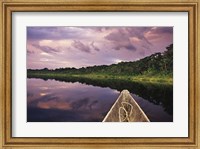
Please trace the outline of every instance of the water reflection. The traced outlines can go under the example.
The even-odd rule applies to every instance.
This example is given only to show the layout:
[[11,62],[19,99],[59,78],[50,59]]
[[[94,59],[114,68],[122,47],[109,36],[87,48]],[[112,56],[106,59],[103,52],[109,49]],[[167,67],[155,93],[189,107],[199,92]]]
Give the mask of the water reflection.
[[61,82],[50,80],[45,81],[40,79],[28,79],[27,82],[28,87],[28,91],[27,95],[28,97],[28,114],[27,118],[29,122],[37,121],[48,122],[54,121],[57,122],[74,122],[97,121],[102,121],[104,117],[112,105],[115,101],[119,94],[119,92],[112,90],[108,88],[94,87],[91,85],[86,85],[79,83],[69,83]]
[[61,121],[65,122],[74,121],[74,122],[79,121],[83,122],[86,121],[102,121],[104,117],[115,101],[119,95],[120,91],[124,89],[128,89],[132,94],[134,98],[139,104],[151,121],[156,121],[160,122],[165,121],[173,121],[173,87],[170,85],[162,85],[134,83],[133,82],[116,80],[95,80],[83,78],[64,78],[55,78],[55,80],[48,80],[46,77],[45,80],[37,79],[27,79],[28,89],[28,94],[27,92],[28,100],[28,121],[57,121],[57,122]]

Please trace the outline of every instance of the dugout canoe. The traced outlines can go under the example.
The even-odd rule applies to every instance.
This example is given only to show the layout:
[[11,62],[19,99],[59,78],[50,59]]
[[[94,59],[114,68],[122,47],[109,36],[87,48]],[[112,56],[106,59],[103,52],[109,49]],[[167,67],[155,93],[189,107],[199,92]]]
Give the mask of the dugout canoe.
[[123,90],[120,94],[118,98],[109,111],[103,120],[103,122],[150,122],[150,121],[144,112],[138,104],[131,95],[128,90]]

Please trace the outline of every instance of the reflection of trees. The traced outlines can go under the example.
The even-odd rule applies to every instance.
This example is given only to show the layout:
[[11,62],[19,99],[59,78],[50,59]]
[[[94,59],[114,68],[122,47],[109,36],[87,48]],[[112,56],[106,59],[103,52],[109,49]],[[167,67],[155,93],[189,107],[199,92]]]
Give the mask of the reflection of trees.
[[173,86],[171,85],[156,84],[148,83],[144,83],[132,82],[124,80],[110,79],[95,79],[76,77],[69,77],[65,78],[59,77],[53,76],[55,77],[47,76],[42,76],[38,77],[34,76],[34,78],[40,78],[45,80],[50,79],[54,79],[58,81],[70,82],[72,83],[77,82],[81,82],[79,83],[90,85],[102,87],[108,87],[112,89],[117,89],[115,90],[121,91],[125,89],[129,90],[130,92],[139,96],[157,105],[162,105],[165,111],[171,115],[173,114]]

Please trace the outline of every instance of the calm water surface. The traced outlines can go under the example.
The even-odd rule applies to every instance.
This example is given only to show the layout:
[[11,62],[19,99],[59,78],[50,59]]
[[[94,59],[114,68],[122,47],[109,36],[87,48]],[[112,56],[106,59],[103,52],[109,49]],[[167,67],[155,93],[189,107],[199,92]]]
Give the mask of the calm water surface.
[[29,78],[27,81],[27,121],[30,122],[101,122],[111,107],[118,97],[121,91],[125,88],[129,90],[134,98],[138,103],[152,122],[161,122],[165,121],[168,122],[173,121],[173,90],[172,86],[162,86],[144,85],[136,83],[109,82],[101,82],[82,80],[77,81],[71,80],[54,80],[48,79],[48,80]]

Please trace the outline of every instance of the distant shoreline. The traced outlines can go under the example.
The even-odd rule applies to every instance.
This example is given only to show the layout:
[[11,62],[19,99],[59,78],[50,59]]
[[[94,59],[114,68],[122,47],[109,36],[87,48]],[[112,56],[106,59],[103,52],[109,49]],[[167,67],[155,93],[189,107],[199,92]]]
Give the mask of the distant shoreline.
[[28,71],[27,76],[29,78],[33,78],[50,79],[61,79],[59,80],[66,79],[72,79],[70,78],[77,79],[85,79],[83,78],[94,80],[119,80],[131,82],[136,82],[153,83],[167,84],[172,85],[173,83],[173,78],[170,76],[146,76],[142,75],[138,76],[113,76],[109,75],[95,74],[83,74],[85,75],[78,74],[70,75],[66,74],[52,73],[39,73],[41,74],[33,73],[29,73]]

